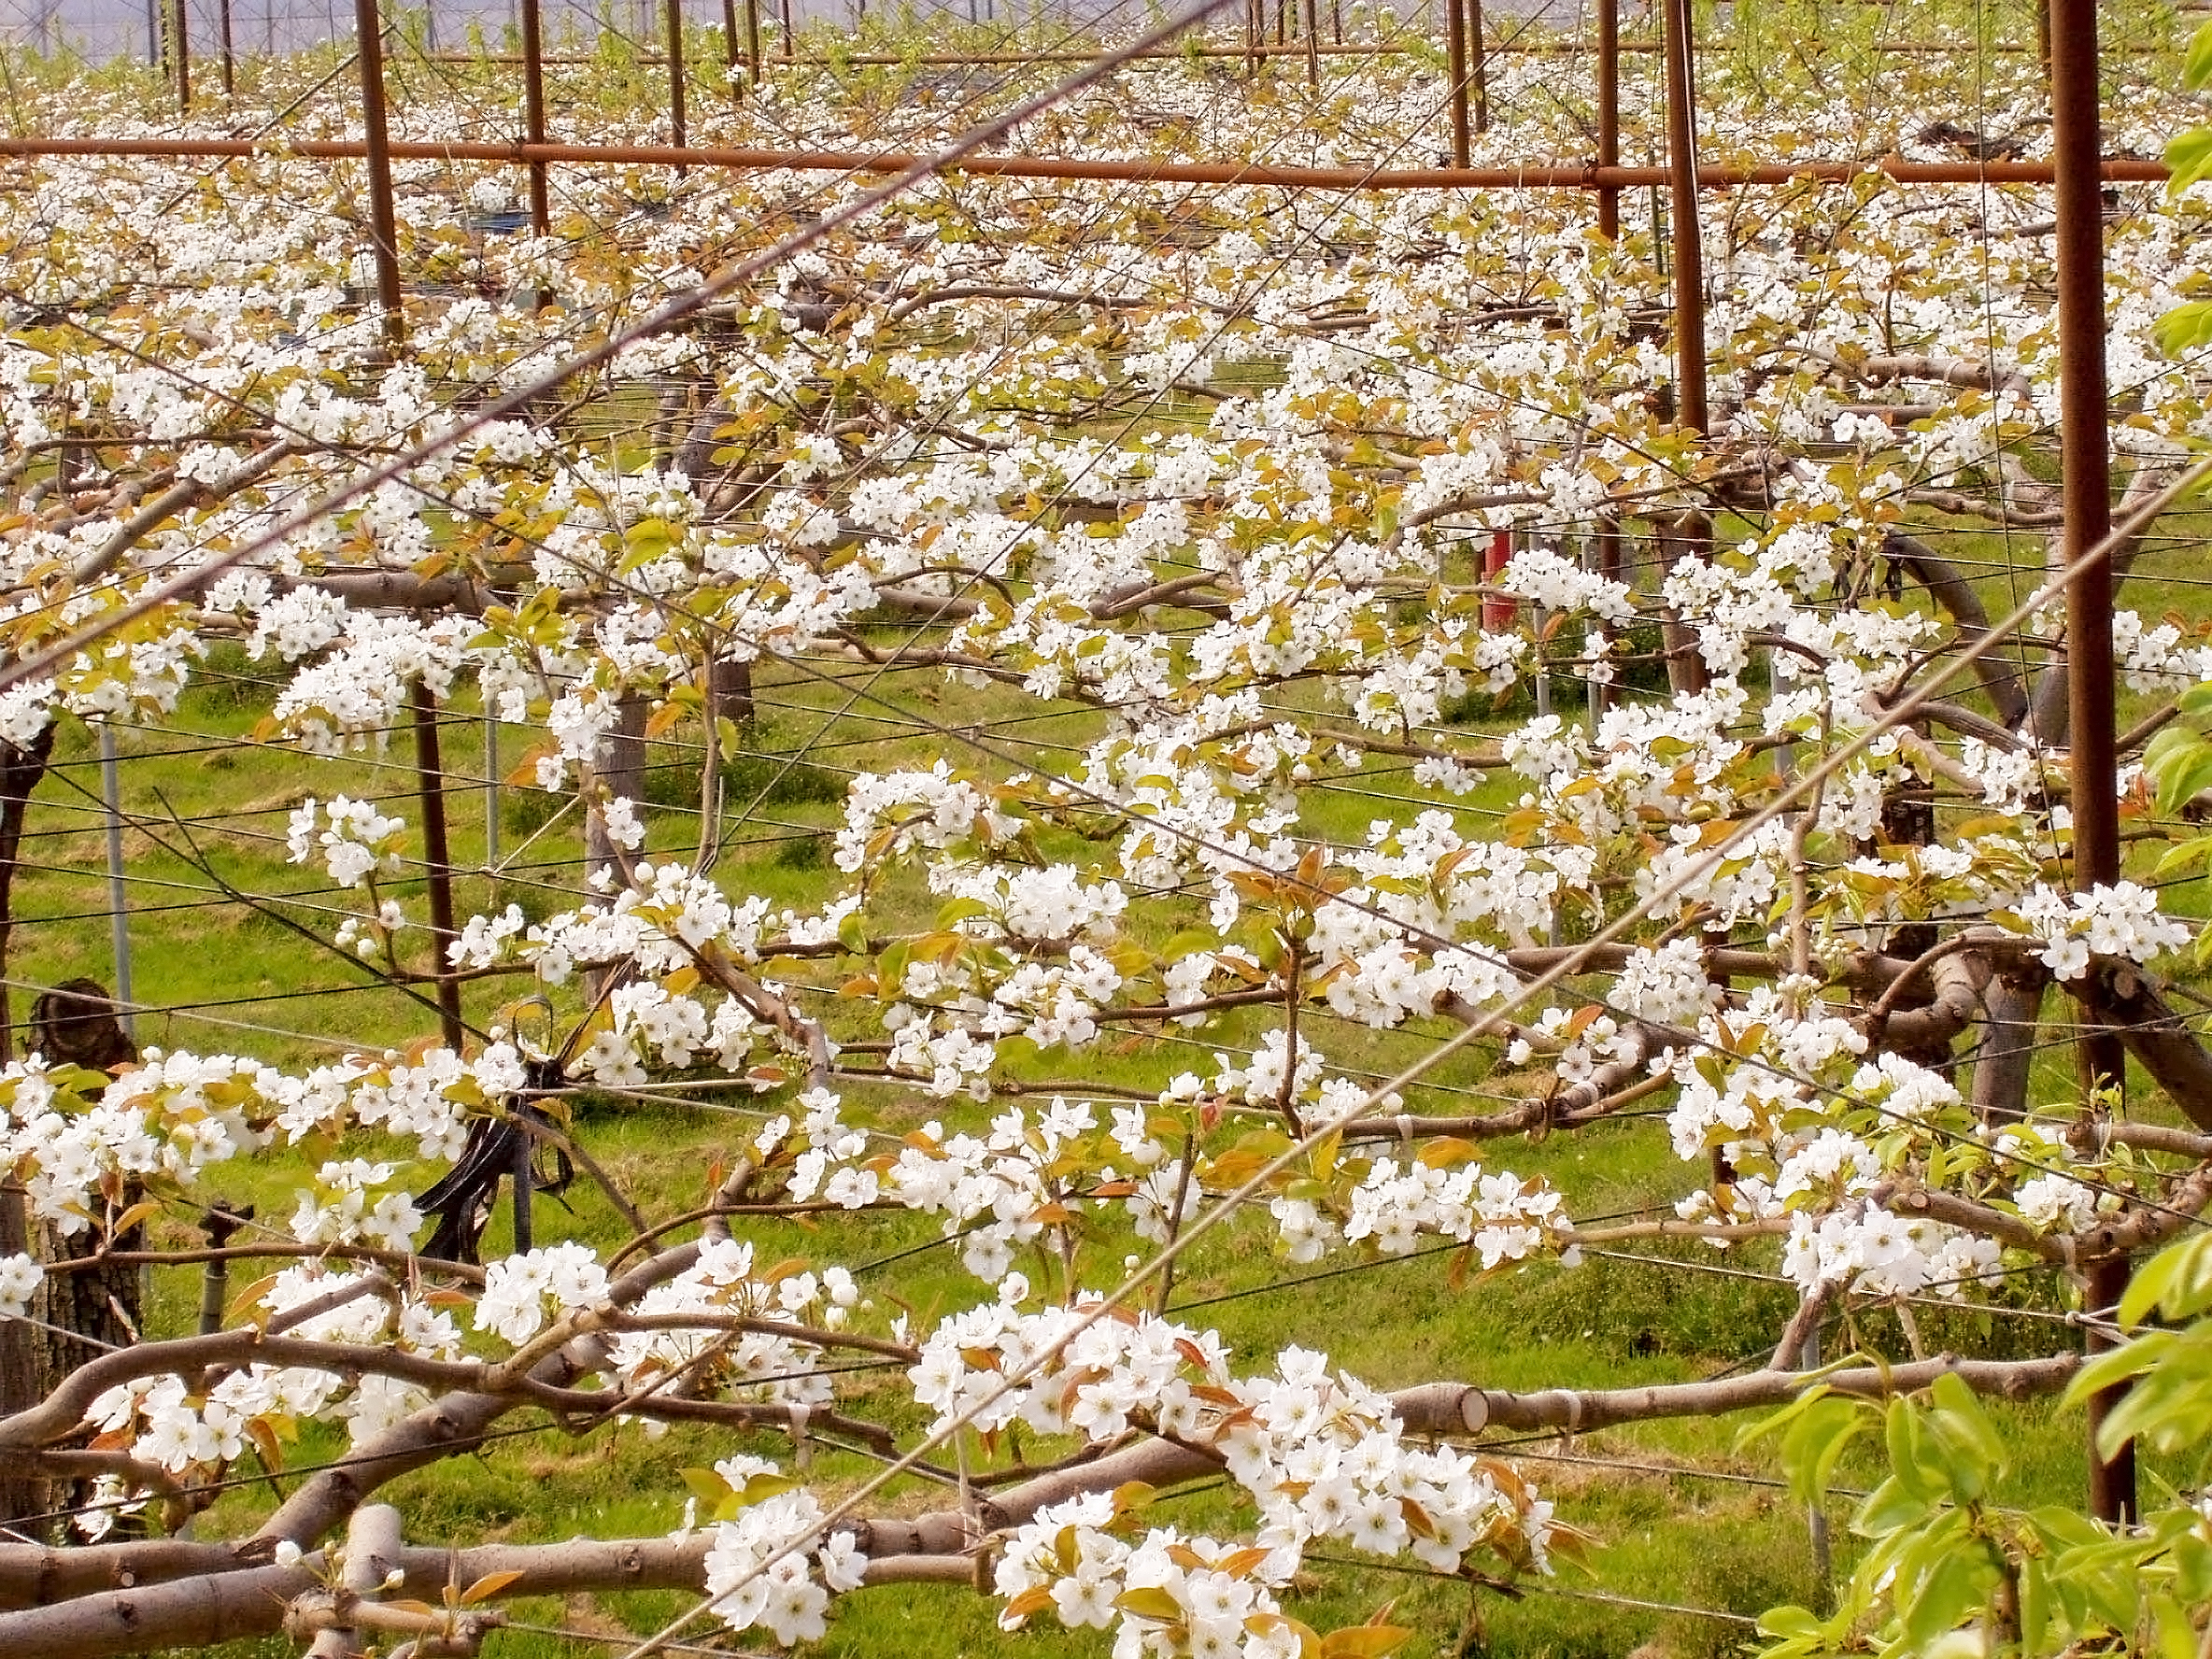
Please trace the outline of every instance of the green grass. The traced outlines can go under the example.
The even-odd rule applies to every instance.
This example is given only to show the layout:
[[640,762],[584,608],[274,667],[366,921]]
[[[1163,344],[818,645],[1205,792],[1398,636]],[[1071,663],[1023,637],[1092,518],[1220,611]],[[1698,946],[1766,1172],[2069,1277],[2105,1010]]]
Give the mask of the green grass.
[[[141,1023],[142,1042],[238,1050],[297,1065],[341,1046],[396,1044],[432,1028],[424,1011],[283,926],[236,903],[163,911],[206,883],[194,858],[300,922],[328,924],[323,886],[282,858],[286,815],[306,794],[410,795],[416,784],[404,739],[388,753],[327,762],[245,741],[265,707],[256,686],[220,679],[191,693],[173,730],[125,738],[125,788],[137,996],[165,1012]],[[1294,1339],[1383,1387],[1448,1376],[1504,1388],[1596,1388],[1693,1379],[1761,1362],[1794,1300],[1784,1288],[1726,1275],[1773,1270],[1772,1249],[1638,1248],[1636,1255],[1453,1283],[1442,1255],[1298,1272],[1233,1228],[1195,1248],[1178,1274],[1174,1305],[1217,1328],[1246,1366]],[[1524,1469],[1598,1545],[1589,1566],[1508,1595],[1450,1583],[1364,1565],[1312,1564],[1294,1609],[1321,1627],[1365,1619],[1385,1603],[1419,1632],[1416,1653],[1621,1654],[1646,1643],[1682,1659],[1736,1651],[1746,1626],[1586,1596],[1707,1609],[1747,1618],[1780,1601],[1819,1602],[1805,1516],[1776,1486],[1764,1449],[1736,1450],[1737,1424],[1684,1421],[1523,1444]],[[839,714],[850,688],[764,672],[761,716],[729,766],[727,802],[758,809],[728,826],[722,873],[732,890],[810,903],[842,879],[820,857],[845,769],[916,763],[915,715],[948,727],[986,725],[1004,710],[1004,694],[935,686],[887,689],[892,709]],[[744,1447],[780,1456],[781,1439],[678,1428],[658,1441],[628,1428],[574,1440],[553,1429],[518,1437],[413,1475],[391,1488],[413,1540],[558,1539],[582,1532],[657,1534],[679,1520],[683,1469]],[[11,973],[25,986],[108,970],[95,752],[74,728],[33,814]],[[703,1199],[711,1166],[745,1141],[775,1101],[733,1093],[680,1106],[585,1098],[576,1104],[575,1134],[651,1220]],[[574,813],[556,818],[535,790],[501,791],[502,875],[484,871],[488,798],[479,787],[451,798],[462,910],[516,900],[538,915],[569,901],[577,853]],[[1671,1198],[1680,1169],[1652,1121],[1493,1147],[1493,1163],[1553,1178],[1584,1221]],[[825,1651],[972,1653],[999,1646],[992,1603],[935,1586],[850,1597]],[[900,1214],[860,1216],[832,1231],[772,1221],[747,1228],[763,1253],[859,1264],[929,1246],[936,1222]],[[1255,1028],[1233,1015],[1197,1034],[1144,1037],[1081,1065],[1047,1056],[1024,1072],[1079,1083],[1085,1074],[1154,1087]],[[2011,1411],[2020,1497],[2070,1501],[2080,1483],[2079,1425]],[[517,1606],[521,1624],[645,1633],[688,1605],[679,1595],[612,1595]],[[985,1295],[940,1246],[862,1278],[870,1295],[902,1297],[924,1320]],[[1401,788],[1397,766],[1371,756],[1359,786],[1304,802],[1310,831],[1355,840]],[[681,745],[662,744],[648,786],[650,850],[686,850],[697,840],[695,808],[676,787]],[[559,1203],[539,1201],[537,1237],[618,1244],[624,1224],[588,1179]],[[277,1151],[222,1173],[216,1189],[281,1222],[304,1156]],[[1317,1025],[1312,1039],[1340,1062],[1383,1071],[1422,1053],[1434,1036]],[[2003,1354],[2022,1340],[2013,1322],[1922,1310],[1931,1345]],[[856,1116],[893,1130],[962,1109],[880,1087],[850,1091]],[[187,1330],[198,1304],[197,1272],[155,1274],[150,1334]],[[483,777],[484,726],[461,707],[444,731],[444,764],[455,778]],[[1512,1090],[1493,1045],[1456,1056],[1436,1079],[1444,1085]],[[1218,1492],[1173,1497],[1162,1513],[1191,1528],[1235,1529],[1239,1517]],[[607,1652],[605,1645],[519,1630],[497,1639],[515,1659]],[[1030,729],[1050,757],[1072,754],[1096,716],[1064,710]],[[198,1530],[220,1537],[267,1507],[267,1485],[229,1494]],[[1105,1639],[1040,1628],[1013,1640],[1015,1652],[1104,1653]],[[893,1374],[855,1404],[906,1430],[919,1425]],[[1893,1318],[1877,1313],[1859,1322],[1860,1344],[1897,1359],[1907,1351]],[[814,1472],[833,1484],[865,1473],[860,1460],[823,1450]],[[1087,1282],[1103,1283],[1132,1241],[1099,1239]],[[343,1450],[320,1431],[291,1453],[295,1469]],[[942,1491],[913,1484],[888,1500],[898,1508],[943,1504]],[[481,1022],[508,990],[472,986],[468,1012]],[[1519,787],[1502,778],[1469,811],[1496,811]],[[870,1035],[872,1013],[856,1003],[836,1034]],[[499,733],[502,770],[522,754],[520,730]],[[1141,935],[1171,931],[1171,915],[1134,917]],[[1869,1484],[1874,1471],[1862,1453],[1843,1480]],[[503,1209],[484,1245],[508,1247]],[[237,1656],[289,1651],[275,1642],[235,1646]],[[1837,1505],[1837,1559],[1850,1554]]]

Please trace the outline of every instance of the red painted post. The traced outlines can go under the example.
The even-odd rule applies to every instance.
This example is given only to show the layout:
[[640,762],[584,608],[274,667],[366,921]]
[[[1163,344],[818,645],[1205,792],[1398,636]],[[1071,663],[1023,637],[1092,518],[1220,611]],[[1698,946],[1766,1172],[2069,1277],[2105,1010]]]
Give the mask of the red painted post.
[[[1503,631],[1516,626],[1520,603],[1514,596],[1485,594],[1482,603],[1482,621],[1485,631]],[[1513,532],[1509,530],[1498,530],[1492,533],[1484,553],[1483,576],[1485,584],[1495,584],[1512,558]]]

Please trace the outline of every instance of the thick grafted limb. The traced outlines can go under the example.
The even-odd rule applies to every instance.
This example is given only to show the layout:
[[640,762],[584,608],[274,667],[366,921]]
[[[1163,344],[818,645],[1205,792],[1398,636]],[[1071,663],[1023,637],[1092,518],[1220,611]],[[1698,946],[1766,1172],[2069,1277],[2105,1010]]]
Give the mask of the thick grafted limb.
[[2025,1115],[2040,1014],[2050,976],[2048,969],[2035,957],[2017,954],[1999,959],[1982,991],[1983,1020],[1980,1041],[1975,1052],[1970,1092],[1971,1102],[1979,1118],[1988,1123],[2018,1120]]
[[1893,985],[1865,1022],[1868,1040],[1876,1048],[1885,1048],[1931,1070],[1947,1071],[1952,1063],[1951,1043],[1983,1012],[1982,992],[1991,971],[1988,961],[1978,951],[1958,950],[1939,957],[1926,967],[1924,983],[1930,1000],[1921,1006],[1893,1009],[1887,1006],[1902,993],[1908,997],[1922,981],[1917,972]]
[[[1989,634],[1989,617],[1973,587],[1960,571],[1915,537],[1892,530],[1883,538],[1883,554],[1919,582],[1950,618],[1961,640],[1971,645]],[[2016,729],[2030,707],[2019,671],[1992,652],[1976,659],[1973,667],[2002,727]]]
[[2198,1128],[2212,1131],[2212,1054],[2141,971],[2127,963],[2093,962],[2088,973],[2062,983],[2091,1015],[2114,1028],[2128,1051]]
[[[340,1592],[328,1594],[331,1623],[319,1629],[308,1650],[308,1659],[367,1659],[367,1630],[344,1621],[350,1606],[382,1590],[388,1572],[397,1567],[402,1538],[400,1512],[388,1504],[367,1505],[356,1511],[349,1524]],[[286,1623],[296,1632],[299,1627],[300,1602],[296,1599],[286,1607]]]
[[[320,1585],[319,1557],[286,1567],[266,1561],[273,1532],[265,1527],[262,1541],[231,1548],[157,1540],[74,1553],[0,1545],[0,1652],[52,1652],[91,1659],[267,1635],[283,1627],[288,1609]],[[870,1558],[867,1583],[971,1580],[973,1553],[991,1532],[1027,1524],[1047,1506],[1138,1479],[1163,1488],[1218,1474],[1218,1459],[1192,1447],[1150,1439],[1033,1477],[968,1510],[860,1521],[844,1527]],[[1581,1432],[1640,1421],[1767,1408],[1794,1399],[1810,1379],[1795,1370],[1770,1366],[1757,1372],[1707,1382],[1614,1390],[1510,1392],[1450,1382],[1418,1385],[1391,1397],[1401,1424],[1414,1435],[1469,1436],[1490,1430]],[[357,1528],[378,1567],[402,1573],[401,1595],[434,1603],[445,1587],[507,1571],[520,1573],[499,1595],[702,1586],[709,1536],[449,1549],[403,1545],[393,1514],[390,1525]],[[1949,1355],[1909,1365],[1835,1370],[1817,1379],[1835,1392],[1875,1399],[1924,1388],[1948,1372],[1980,1392],[2016,1398],[2056,1392],[2074,1375],[2079,1356],[2063,1354],[2021,1361],[1964,1361]]]
[[[2063,746],[2068,741],[2068,685],[2065,655],[2062,651],[2037,677],[2025,727],[2046,745]],[[2172,474],[2147,467],[2134,475],[2113,517],[2115,525],[2126,526],[2138,511],[2156,499],[2172,479]],[[2115,600],[2155,518],[2140,523],[2113,545],[2110,559]],[[2050,559],[2058,559],[2055,541]]]

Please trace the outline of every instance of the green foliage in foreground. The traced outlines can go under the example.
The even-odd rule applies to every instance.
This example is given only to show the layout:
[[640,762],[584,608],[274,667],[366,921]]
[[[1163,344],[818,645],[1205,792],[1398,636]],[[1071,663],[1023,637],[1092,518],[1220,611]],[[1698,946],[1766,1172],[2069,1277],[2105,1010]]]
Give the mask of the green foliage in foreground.
[[2099,1425],[2098,1450],[2109,1457],[2130,1441],[2181,1460],[2174,1473],[2183,1485],[2162,1480],[2135,1525],[2115,1532],[2063,1503],[2023,1507],[1997,1501],[2014,1455],[1990,1410],[1954,1376],[1938,1380],[1927,1400],[1902,1397],[1881,1407],[1816,1390],[1762,1426],[1779,1430],[1794,1489],[1814,1504],[1828,1499],[1837,1461],[1857,1438],[1879,1434],[1890,1472],[1856,1507],[1850,1527],[1869,1543],[1828,1618],[1794,1605],[1767,1613],[1760,1628],[1772,1641],[1764,1659],[1820,1659],[1845,1654],[1978,1655],[1988,1653],[2152,1653],[2186,1659],[2202,1652],[2199,1621],[2212,1599],[2212,1504],[2201,1488],[2212,1457],[2212,1234],[2200,1233],[2157,1256],[2136,1276],[2118,1312],[2127,1340],[2079,1369],[2065,1397],[2074,1407],[2118,1384],[2131,1389]]

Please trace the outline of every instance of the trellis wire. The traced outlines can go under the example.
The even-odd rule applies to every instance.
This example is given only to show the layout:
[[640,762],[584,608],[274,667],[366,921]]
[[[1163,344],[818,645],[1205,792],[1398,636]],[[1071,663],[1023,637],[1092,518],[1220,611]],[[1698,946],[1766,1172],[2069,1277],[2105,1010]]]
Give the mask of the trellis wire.
[[1986,175],[1983,176],[1986,177]]

